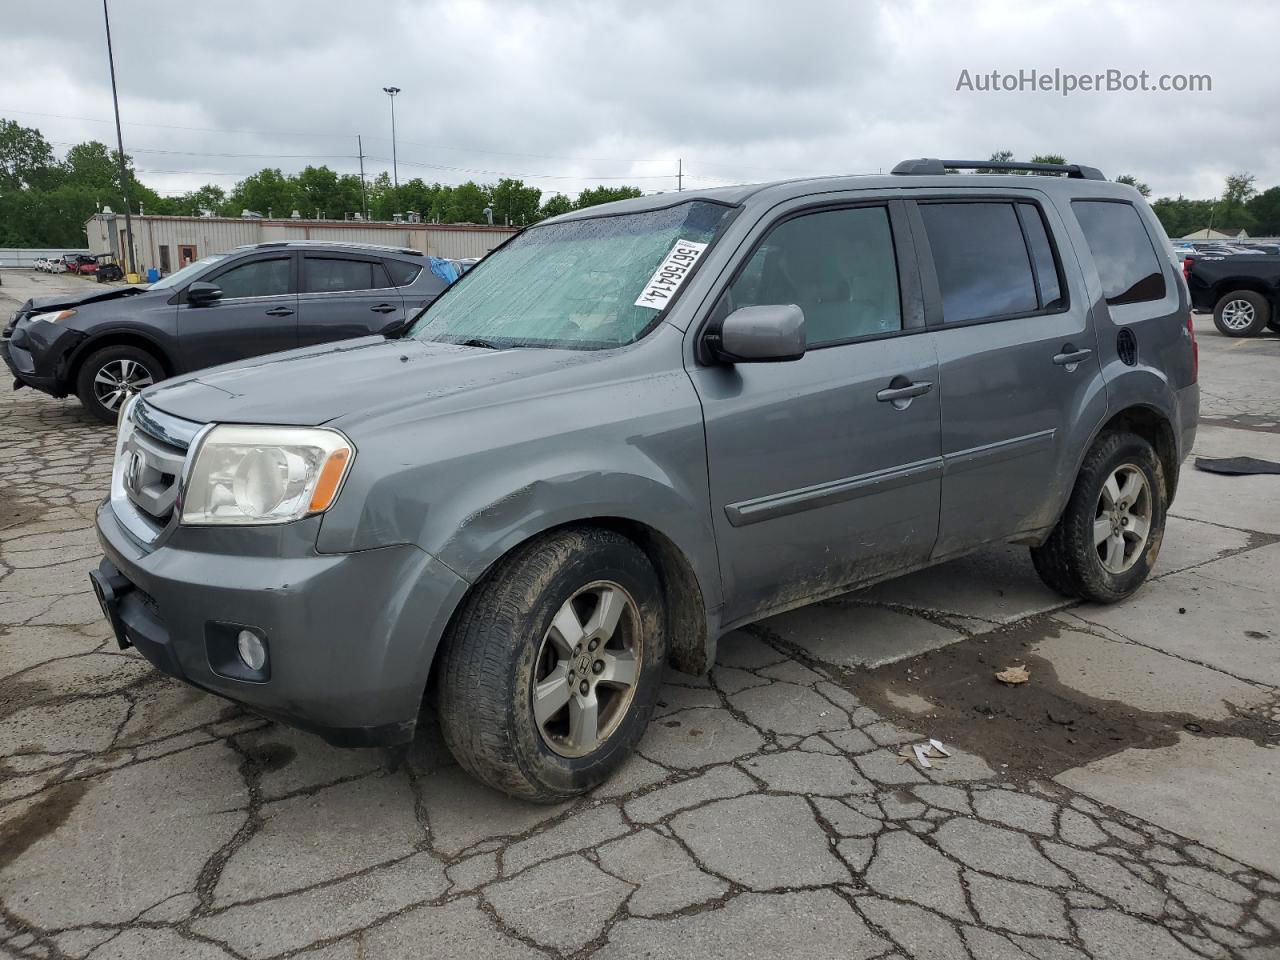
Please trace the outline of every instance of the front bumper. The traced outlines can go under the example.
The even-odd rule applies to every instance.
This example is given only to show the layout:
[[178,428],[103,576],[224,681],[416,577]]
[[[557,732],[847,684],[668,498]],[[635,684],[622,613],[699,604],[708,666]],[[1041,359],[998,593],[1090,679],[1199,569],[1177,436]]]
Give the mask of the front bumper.
[[7,338],[0,339],[0,353],[13,376],[24,384],[58,397],[64,397],[71,391],[68,379],[71,356],[85,337],[84,333],[44,322],[35,323],[20,321]]
[[[284,526],[298,528],[284,535],[281,528],[178,528],[161,547],[148,551],[122,528],[108,502],[98,508],[96,527],[105,556],[94,576],[97,592],[122,644],[132,645],[159,670],[272,717],[314,731],[336,746],[377,746],[411,741],[435,650],[467,584],[440,561],[411,545],[398,545],[354,553],[325,555],[309,549],[263,550],[272,543],[314,543],[314,520]],[[237,678],[212,664],[220,663],[219,638],[244,626],[266,638],[270,676],[264,682]]]

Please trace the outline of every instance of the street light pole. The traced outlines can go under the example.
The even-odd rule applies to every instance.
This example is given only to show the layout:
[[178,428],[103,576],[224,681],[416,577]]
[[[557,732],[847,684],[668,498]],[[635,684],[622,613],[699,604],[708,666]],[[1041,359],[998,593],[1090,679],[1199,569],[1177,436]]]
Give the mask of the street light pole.
[[122,134],[109,21],[108,0],[103,0],[104,18],[113,100],[118,149],[122,196],[125,216],[127,244],[127,264],[129,272],[137,272],[137,268],[134,251],[127,172],[127,164],[123,147]]
[[391,115],[393,158],[393,180],[395,196],[397,205],[398,205],[398,168],[396,150],[395,116],[394,103],[394,98],[400,92],[400,88],[393,86],[383,87],[383,91],[389,95],[391,104]]

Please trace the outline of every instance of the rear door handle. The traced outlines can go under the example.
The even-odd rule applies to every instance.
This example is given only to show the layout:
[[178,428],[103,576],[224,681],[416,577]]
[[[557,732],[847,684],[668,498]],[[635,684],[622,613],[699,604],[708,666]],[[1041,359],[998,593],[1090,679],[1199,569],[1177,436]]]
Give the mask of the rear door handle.
[[922,381],[910,383],[904,386],[886,388],[877,392],[876,397],[878,401],[896,403],[902,401],[907,401],[926,394],[931,391],[933,383]]
[[293,314],[295,310],[285,307],[277,307],[266,311],[266,315],[270,316],[279,317],[288,316]]
[[1093,352],[1089,349],[1075,349],[1072,345],[1068,344],[1064,346],[1063,351],[1057,354],[1053,358],[1053,363],[1060,366],[1067,366],[1076,364],[1088,358]]
[[382,303],[370,307],[371,311],[382,313],[384,314],[393,312],[400,308],[388,303]]

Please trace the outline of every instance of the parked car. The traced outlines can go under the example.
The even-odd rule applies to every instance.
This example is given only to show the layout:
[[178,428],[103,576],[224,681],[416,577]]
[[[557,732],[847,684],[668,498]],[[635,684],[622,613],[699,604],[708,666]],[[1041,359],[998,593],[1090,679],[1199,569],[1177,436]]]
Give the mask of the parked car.
[[33,269],[37,272],[46,272],[50,260],[46,257],[38,257],[33,260]]
[[174,375],[276,351],[383,332],[400,326],[448,286],[434,271],[435,261],[414,250],[353,244],[289,242],[256,244],[203,258],[145,288],[135,286],[88,294],[37,298],[27,302],[12,318],[0,341],[0,350],[16,379],[15,387],[27,385],[61,398],[75,393],[87,410],[105,422],[113,422],[124,399],[141,388]]
[[79,255],[75,257],[74,262],[69,265],[69,270],[80,275],[88,276],[96,273],[97,267],[97,260],[91,255]]
[[62,273],[66,272],[67,267],[62,258],[57,257],[48,259],[46,272],[54,274]]
[[1109,604],[1138,590],[1153,566],[1198,414],[1197,359],[1187,295],[1159,223],[1139,193],[1083,166],[1034,166],[1067,177],[946,174],[973,161],[900,163],[893,175],[806,180],[649,196],[567,214],[530,227],[467,273],[400,335],[321,345],[173,379],[130,398],[121,415],[110,498],[96,513],[104,559],[91,578],[118,640],[181,680],[349,745],[396,744],[412,739],[428,687],[447,744],[464,768],[498,789],[540,802],[585,792],[618,768],[646,729],[666,667],[699,674],[714,661],[717,636],[752,621],[1003,541],[1030,544],[1034,568],[1059,593]]
[[123,270],[116,261],[114,255],[108,254],[95,256],[96,263],[95,278],[100,283],[123,280],[125,275]]
[[76,266],[81,255],[77,254],[63,254],[60,258],[65,272],[76,272]]
[[1225,336],[1236,338],[1260,335],[1267,327],[1280,333],[1280,257],[1271,254],[1256,253],[1248,255],[1216,256],[1201,254],[1187,261],[1184,270],[1194,309],[1213,313],[1215,326]]

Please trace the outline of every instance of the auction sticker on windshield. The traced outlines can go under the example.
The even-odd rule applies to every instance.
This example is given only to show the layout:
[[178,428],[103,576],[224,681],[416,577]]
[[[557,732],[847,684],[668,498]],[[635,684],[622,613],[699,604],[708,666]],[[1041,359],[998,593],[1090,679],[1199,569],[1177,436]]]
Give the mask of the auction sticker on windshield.
[[666,306],[692,271],[695,264],[708,247],[707,243],[683,240],[679,239],[652,276],[634,305],[659,310]]

